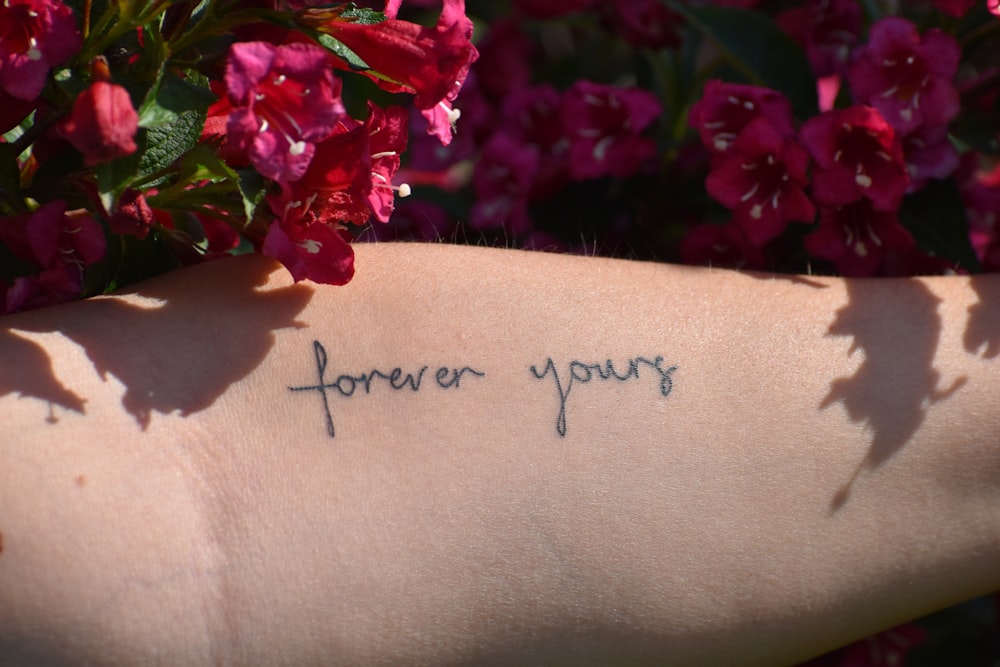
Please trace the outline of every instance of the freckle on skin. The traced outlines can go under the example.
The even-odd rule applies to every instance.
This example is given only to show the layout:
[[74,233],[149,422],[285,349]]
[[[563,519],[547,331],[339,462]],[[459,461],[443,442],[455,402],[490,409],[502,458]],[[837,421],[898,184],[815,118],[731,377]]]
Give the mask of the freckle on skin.
[[80,487],[84,487],[88,483],[88,479],[85,475],[81,473],[75,479],[76,484]]
[[3,535],[4,534],[0,533],[0,554],[2,554],[4,550],[4,546]]

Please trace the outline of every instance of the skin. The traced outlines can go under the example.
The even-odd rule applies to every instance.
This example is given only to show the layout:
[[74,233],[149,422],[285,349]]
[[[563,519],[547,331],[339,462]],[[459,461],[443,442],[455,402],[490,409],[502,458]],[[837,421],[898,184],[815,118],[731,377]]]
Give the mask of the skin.
[[[0,663],[5,664],[546,664],[789,664],[935,609],[1000,588],[1000,445],[997,441],[1000,322],[1000,281],[991,276],[868,281],[758,275],[611,260],[456,247],[382,245],[358,247],[358,275],[346,288],[293,284],[281,269],[261,257],[227,260],[171,274],[128,293],[5,318],[0,338],[0,537]],[[610,359],[622,378],[601,379],[595,368]],[[418,392],[400,382],[427,365]],[[660,372],[672,367],[668,396]],[[321,380],[317,341],[326,353]],[[324,393],[335,435],[327,429]]]

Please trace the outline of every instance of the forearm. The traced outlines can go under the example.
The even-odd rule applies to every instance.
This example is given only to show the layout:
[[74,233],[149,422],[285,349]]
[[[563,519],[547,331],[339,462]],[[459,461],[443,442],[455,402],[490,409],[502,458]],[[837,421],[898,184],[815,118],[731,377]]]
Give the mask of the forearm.
[[[1000,444],[995,441],[997,363],[967,351],[966,333],[1000,320],[990,305],[969,325],[970,307],[1000,302],[1000,284],[991,278],[869,283],[761,277],[657,265],[455,248],[382,246],[359,248],[359,275],[346,289],[288,287],[278,271],[257,293],[246,289],[271,267],[248,259],[169,277],[149,293],[165,300],[158,310],[142,311],[122,300],[97,301],[8,320],[16,337],[6,350],[44,345],[61,386],[25,392],[14,379],[0,403],[9,432],[0,449],[0,636],[23,644],[47,626],[75,650],[161,646],[189,648],[192,658],[264,662],[509,662],[533,652],[552,661],[663,659],[692,662],[788,660],[1000,585]],[[23,352],[17,378],[47,375]],[[54,401],[54,425],[43,402],[17,400],[17,390]],[[87,645],[96,632],[114,641]]]

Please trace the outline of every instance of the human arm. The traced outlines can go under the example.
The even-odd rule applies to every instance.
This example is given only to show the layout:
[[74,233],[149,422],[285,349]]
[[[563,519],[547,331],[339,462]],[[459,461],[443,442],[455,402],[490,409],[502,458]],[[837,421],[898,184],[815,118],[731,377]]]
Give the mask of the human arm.
[[[130,662],[157,652],[168,663],[474,664],[523,662],[696,664],[793,662],[893,623],[1000,587],[1000,444],[996,440],[998,362],[970,348],[968,333],[1000,330],[1000,282],[991,277],[849,282],[831,279],[770,277],[663,265],[467,248],[387,245],[358,248],[359,275],[344,289],[293,286],[265,260],[243,258],[166,276],[136,295],[97,300],[10,318],[4,353],[18,367],[0,400],[5,434],[0,444],[0,654]],[[426,366],[418,392],[404,380]],[[44,350],[51,372],[24,351]],[[458,386],[445,386],[465,367]]]

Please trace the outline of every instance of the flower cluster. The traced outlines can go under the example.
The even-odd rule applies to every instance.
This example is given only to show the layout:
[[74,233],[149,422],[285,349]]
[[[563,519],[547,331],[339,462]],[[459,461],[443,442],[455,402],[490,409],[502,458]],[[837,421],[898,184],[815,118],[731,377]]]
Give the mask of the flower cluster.
[[1000,11],[986,0],[873,2],[853,0],[801,0],[787,2],[663,0],[517,0],[507,12],[470,0],[469,14],[489,26],[478,45],[482,55],[458,99],[465,113],[457,140],[445,151],[417,138],[402,169],[409,183],[457,191],[455,198],[417,197],[403,204],[390,227],[370,230],[371,237],[441,237],[792,272],[821,271],[860,276],[995,270],[1000,268],[1000,233],[996,225],[1000,175],[1000,39]]
[[409,108],[423,115],[435,142],[450,144],[458,112],[452,105],[477,54],[463,0],[445,0],[436,23],[427,27],[398,17],[400,0],[390,0],[381,11],[352,4],[321,5],[300,0],[194,1],[139,0],[101,4],[85,0],[5,0],[0,13],[0,313],[20,311],[101,292],[183,263],[254,249],[282,261],[295,278],[342,285],[354,275],[349,225],[388,220],[397,195],[405,196],[408,186],[393,183],[408,141]]

